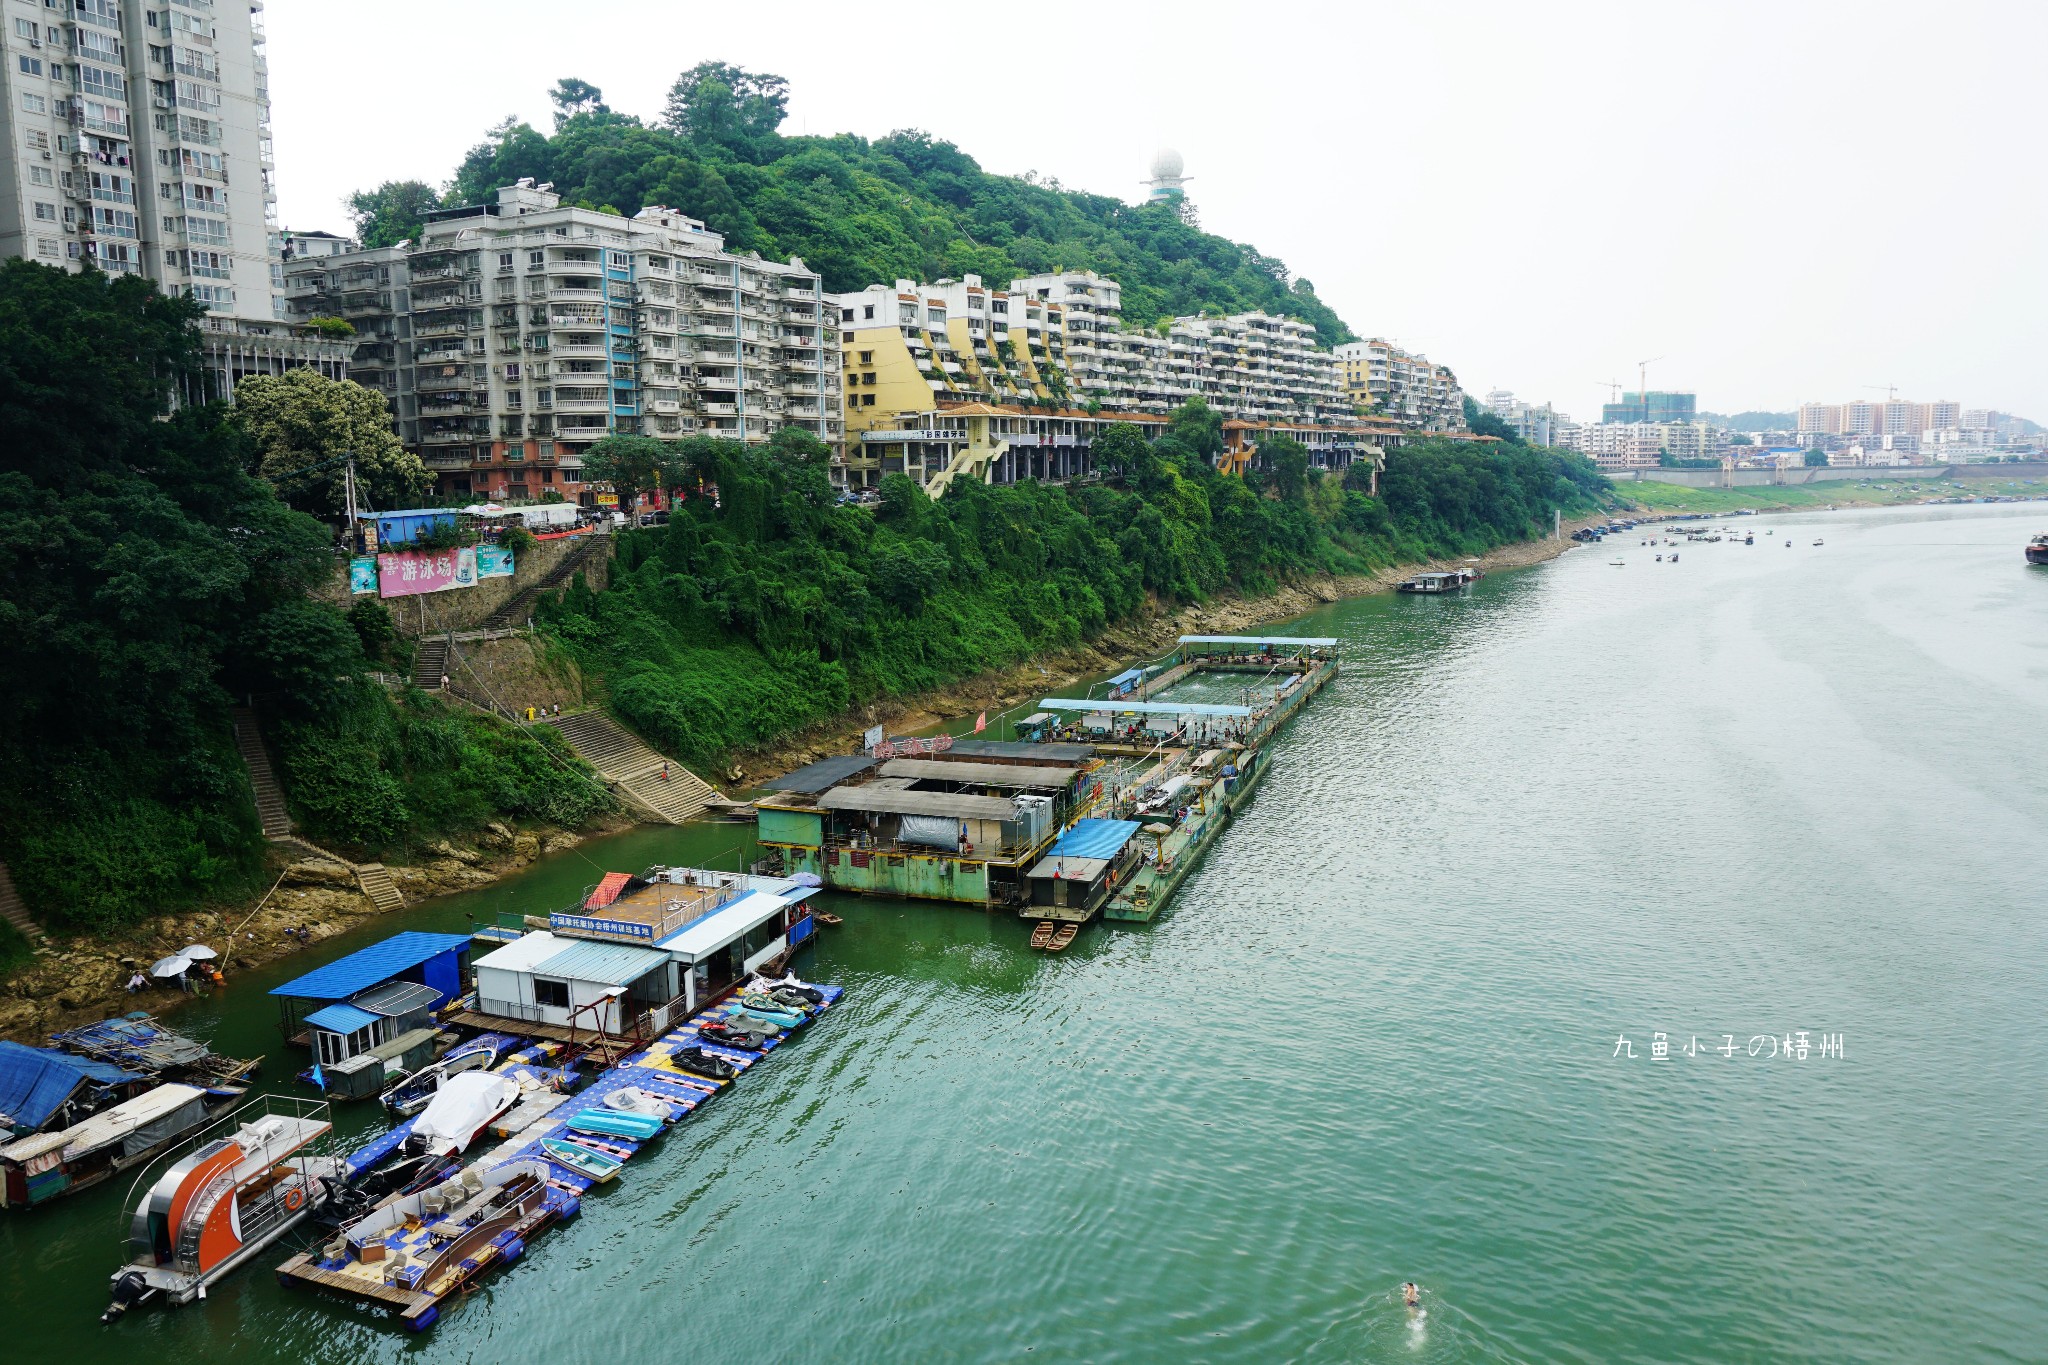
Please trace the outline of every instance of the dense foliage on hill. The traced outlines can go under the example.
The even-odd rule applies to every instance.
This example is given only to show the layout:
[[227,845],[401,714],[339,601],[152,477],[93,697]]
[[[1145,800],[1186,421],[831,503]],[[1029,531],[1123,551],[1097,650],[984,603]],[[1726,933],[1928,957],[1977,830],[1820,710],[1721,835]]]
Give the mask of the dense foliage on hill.
[[1229,589],[1256,592],[1298,572],[1356,572],[1433,555],[1469,554],[1546,529],[1553,509],[1590,510],[1607,485],[1584,461],[1552,451],[1440,441],[1390,453],[1380,497],[1368,495],[1365,465],[1340,478],[1309,470],[1307,452],[1289,440],[1268,440],[1260,467],[1243,479],[1217,474],[1210,465],[1220,433],[1214,414],[1195,403],[1176,413],[1169,435],[1149,445],[1129,426],[1113,427],[1098,453],[1121,472],[1117,482],[1065,488],[1033,482],[997,487],[966,481],[933,503],[905,476],[890,475],[875,513],[836,505],[826,477],[826,449],[795,429],[765,447],[701,438],[659,448],[664,486],[701,490],[678,507],[667,525],[624,533],[605,594],[574,587],[540,612],[540,620],[607,681],[612,709],[669,752],[708,765],[869,700],[927,690],[1083,640],[1155,599],[1186,602]]
[[1093,269],[1122,283],[1125,319],[1145,326],[1174,315],[1259,309],[1300,318],[1316,326],[1324,346],[1353,338],[1343,321],[1277,259],[1197,229],[1172,206],[1132,206],[1112,197],[1062,189],[1056,181],[993,175],[955,145],[911,129],[882,138],[786,136],[779,131],[787,95],[781,79],[707,62],[680,77],[660,122],[612,112],[588,83],[564,80],[553,94],[560,112],[552,135],[511,120],[496,127],[465,159],[443,197],[417,182],[392,182],[354,197],[358,233],[370,244],[390,244],[416,235],[425,213],[438,204],[489,202],[497,189],[524,176],[551,183],[566,201],[630,214],[651,203],[677,208],[724,234],[731,249],[782,259],[794,254],[820,272],[829,291],[849,291],[902,278],[928,280],[977,273],[999,288],[1018,276],[1056,269]]
[[[0,728],[0,853],[28,905],[49,922],[103,928],[243,889],[261,866],[261,835],[227,715],[232,698],[251,694],[290,737],[364,735],[347,774],[288,761],[288,794],[310,830],[374,845],[475,822],[494,812],[576,816],[577,786],[524,735],[459,735],[428,701],[397,707],[357,681],[367,667],[362,635],[342,613],[309,599],[306,590],[332,572],[331,532],[316,519],[291,510],[256,472],[265,452],[227,407],[183,407],[166,418],[171,394],[198,366],[197,304],[163,296],[141,278],[72,273],[15,259],[0,266],[0,662],[9,718]],[[373,804],[350,794],[369,768],[404,786]]]

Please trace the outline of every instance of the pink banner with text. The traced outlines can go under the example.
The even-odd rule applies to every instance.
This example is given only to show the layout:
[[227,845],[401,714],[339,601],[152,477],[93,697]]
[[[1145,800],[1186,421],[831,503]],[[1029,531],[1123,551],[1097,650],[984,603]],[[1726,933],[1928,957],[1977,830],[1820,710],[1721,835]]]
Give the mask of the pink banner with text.
[[421,594],[474,586],[478,581],[474,547],[436,551],[408,551],[384,553],[377,556],[379,595],[384,598]]

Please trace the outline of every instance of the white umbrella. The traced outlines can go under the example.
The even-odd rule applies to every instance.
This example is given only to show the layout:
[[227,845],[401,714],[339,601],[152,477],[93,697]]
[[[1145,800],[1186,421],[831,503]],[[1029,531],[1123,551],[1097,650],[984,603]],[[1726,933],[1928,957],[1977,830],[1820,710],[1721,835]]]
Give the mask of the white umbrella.
[[159,960],[151,967],[151,976],[161,978],[173,978],[181,975],[192,966],[190,958],[180,955]]
[[204,945],[191,945],[180,950],[183,957],[196,961],[212,960],[218,957],[218,952]]

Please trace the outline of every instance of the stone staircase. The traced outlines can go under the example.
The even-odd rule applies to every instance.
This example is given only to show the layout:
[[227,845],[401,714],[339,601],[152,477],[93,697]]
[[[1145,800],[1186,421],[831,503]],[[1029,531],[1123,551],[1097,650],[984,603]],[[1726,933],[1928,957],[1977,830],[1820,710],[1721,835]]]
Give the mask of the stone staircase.
[[270,842],[299,850],[310,857],[332,862],[350,870],[354,874],[359,888],[381,914],[405,905],[404,897],[382,863],[356,864],[293,833],[272,837]]
[[231,710],[237,748],[247,767],[263,835],[272,840],[290,833],[291,823],[283,794],[271,766],[254,712],[246,707],[236,707]]
[[574,752],[633,803],[670,823],[679,824],[698,817],[711,805],[724,801],[715,790],[677,762],[666,759],[599,710],[565,715],[553,721]]
[[610,545],[610,536],[590,533],[550,571],[536,582],[521,590],[484,620],[483,629],[492,629],[524,624],[540,594],[566,585],[574,574],[603,546]]
[[40,943],[46,937],[41,927],[33,921],[12,882],[11,877],[4,863],[0,863],[0,916],[32,944]]
[[414,686],[430,691],[439,691],[443,677],[448,675],[451,649],[450,639],[444,634],[422,638],[417,644],[411,677]]

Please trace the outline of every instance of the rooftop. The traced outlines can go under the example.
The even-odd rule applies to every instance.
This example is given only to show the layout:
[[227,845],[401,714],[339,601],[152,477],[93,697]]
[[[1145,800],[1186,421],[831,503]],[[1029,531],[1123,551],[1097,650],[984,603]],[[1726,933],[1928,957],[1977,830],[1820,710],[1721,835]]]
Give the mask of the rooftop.
[[465,935],[407,931],[364,948],[270,990],[270,995],[319,1000],[343,1000],[368,988],[383,983],[446,952],[464,950],[470,941]]

